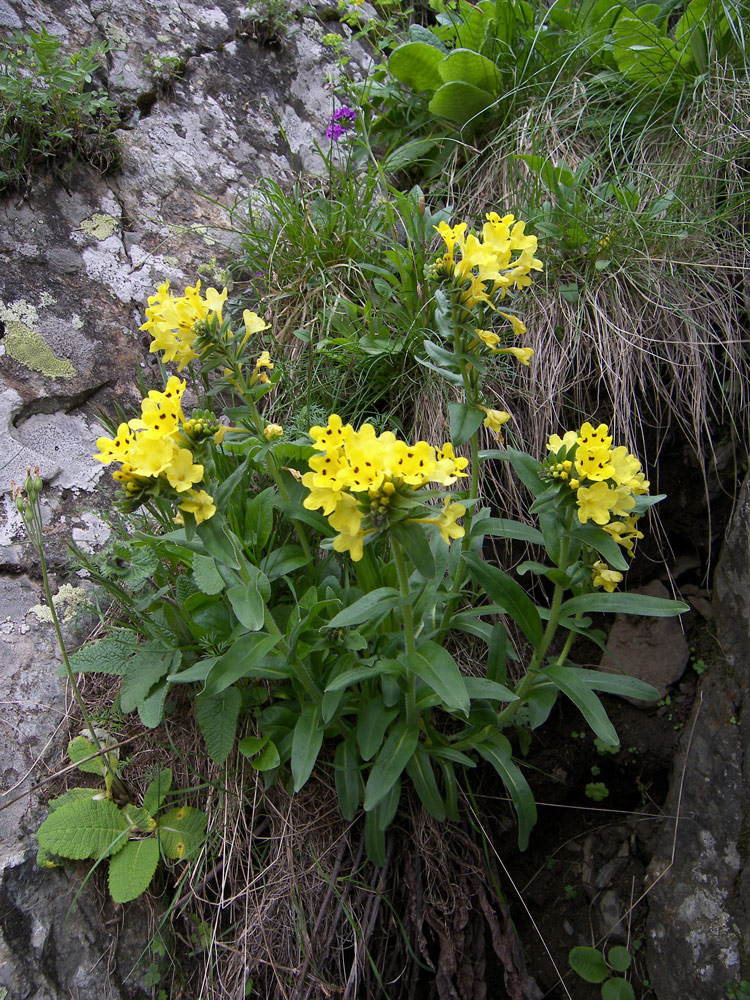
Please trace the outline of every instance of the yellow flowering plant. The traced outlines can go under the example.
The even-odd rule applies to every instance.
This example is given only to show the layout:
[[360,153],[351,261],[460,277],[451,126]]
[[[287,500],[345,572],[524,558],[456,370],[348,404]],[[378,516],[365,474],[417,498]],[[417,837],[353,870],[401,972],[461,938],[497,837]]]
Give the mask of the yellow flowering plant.
[[[651,697],[654,689],[640,681],[582,669],[569,661],[573,639],[587,628],[584,615],[595,610],[678,614],[685,606],[616,592],[639,532],[635,522],[653,500],[637,459],[613,442],[604,424],[551,437],[544,462],[511,448],[479,449],[480,426],[499,444],[510,415],[483,399],[483,375],[498,356],[528,364],[530,350],[505,343],[526,330],[516,314],[496,307],[511,291],[526,288],[541,264],[522,222],[490,213],[479,237],[444,222],[437,227],[446,248],[429,272],[437,284],[433,305],[438,340],[426,342],[424,363],[437,370],[463,398],[450,404],[450,434],[414,443],[368,422],[353,424],[335,412],[303,433],[288,434],[276,416],[277,348],[265,337],[271,324],[246,309],[237,333],[226,290],[190,288],[177,297],[165,283],[149,301],[146,324],[156,350],[180,371],[142,401],[141,415],[119,425],[115,436],[99,438],[97,460],[115,466],[127,515],[143,506],[139,530],[117,548],[117,575],[99,572],[98,579],[119,597],[127,627],[144,638],[128,645],[119,633],[78,654],[78,668],[108,670],[122,675],[121,705],[152,726],[162,721],[167,694],[174,685],[189,685],[210,757],[222,765],[236,745],[269,783],[288,774],[298,792],[316,768],[331,775],[346,820],[364,810],[367,853],[375,862],[384,859],[386,833],[407,782],[436,819],[458,819],[459,777],[483,759],[494,767],[510,794],[518,818],[520,846],[525,847],[536,818],[534,798],[507,734],[517,732],[523,740],[545,720],[560,691],[575,702],[599,738],[612,745],[618,740],[596,691]],[[479,500],[480,466],[492,460],[509,460],[535,498],[541,529],[495,516]],[[554,589],[550,607],[538,606],[514,577],[482,557],[486,537],[523,540],[546,551],[548,560],[517,567],[547,577]],[[467,675],[446,645],[463,631],[487,647],[478,677]],[[511,681],[509,618],[529,645],[526,669]],[[190,389],[201,408],[186,418],[182,407]],[[497,319],[509,328],[507,333],[490,329]],[[560,648],[557,630],[568,631]]]

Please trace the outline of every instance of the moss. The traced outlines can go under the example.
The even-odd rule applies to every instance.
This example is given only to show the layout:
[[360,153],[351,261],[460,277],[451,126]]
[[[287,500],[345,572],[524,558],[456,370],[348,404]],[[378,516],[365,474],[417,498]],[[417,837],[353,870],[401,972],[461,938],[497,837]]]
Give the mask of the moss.
[[119,220],[110,215],[96,213],[89,218],[82,221],[80,227],[82,230],[98,240],[104,240],[113,235],[119,227]]
[[38,371],[51,378],[70,378],[76,376],[76,370],[68,359],[58,358],[52,351],[39,334],[28,326],[16,320],[10,320],[6,325],[5,347],[7,355],[34,371]]

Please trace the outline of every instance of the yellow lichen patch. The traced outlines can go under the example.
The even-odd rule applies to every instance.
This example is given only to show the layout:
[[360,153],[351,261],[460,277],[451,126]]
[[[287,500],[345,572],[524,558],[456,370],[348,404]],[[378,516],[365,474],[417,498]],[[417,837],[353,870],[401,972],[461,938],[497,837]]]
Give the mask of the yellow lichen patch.
[[[81,613],[89,607],[90,602],[85,590],[65,582],[60,587],[57,593],[52,598],[59,618],[66,624],[71,622]],[[50,609],[47,605],[33,605],[29,610],[40,622],[52,622],[52,615]]]
[[82,221],[80,227],[82,230],[98,240],[104,240],[113,235],[119,228],[119,220],[112,216],[106,214],[96,213],[89,218]]
[[68,359],[58,358],[36,331],[16,320],[11,320],[6,325],[5,347],[7,355],[34,371],[38,371],[51,378],[70,378],[76,376],[76,370]]

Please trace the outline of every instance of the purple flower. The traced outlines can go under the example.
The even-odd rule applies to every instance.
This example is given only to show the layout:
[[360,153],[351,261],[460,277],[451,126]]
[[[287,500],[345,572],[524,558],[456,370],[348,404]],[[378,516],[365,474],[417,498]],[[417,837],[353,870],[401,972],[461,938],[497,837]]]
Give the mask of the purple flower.
[[357,114],[357,111],[347,106],[342,106],[331,116],[328,127],[325,133],[326,137],[333,141],[337,141],[349,130],[355,126]]

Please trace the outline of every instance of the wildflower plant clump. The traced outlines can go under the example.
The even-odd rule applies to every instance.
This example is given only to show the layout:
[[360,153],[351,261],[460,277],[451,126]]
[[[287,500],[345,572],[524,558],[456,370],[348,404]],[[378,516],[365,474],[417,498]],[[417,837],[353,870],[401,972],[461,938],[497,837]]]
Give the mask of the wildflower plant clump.
[[[137,709],[147,726],[161,723],[172,686],[187,685],[210,757],[222,765],[237,746],[268,784],[289,778],[296,793],[316,770],[335,784],[342,816],[351,821],[363,810],[367,853],[378,864],[385,858],[385,835],[408,785],[435,819],[458,819],[460,784],[481,759],[491,764],[507,788],[517,816],[519,846],[525,847],[536,819],[534,798],[509,737],[516,733],[525,747],[530,733],[544,722],[561,692],[575,703],[599,739],[614,747],[618,737],[596,692],[654,698],[654,689],[641,681],[581,668],[570,659],[573,643],[596,611],[670,615],[686,610],[681,603],[615,593],[637,538],[636,520],[653,501],[636,458],[613,443],[605,424],[551,437],[544,461],[501,444],[510,415],[487,400],[483,381],[494,364],[530,365],[533,351],[516,342],[526,331],[518,314],[521,294],[541,267],[535,239],[513,215],[489,212],[478,237],[464,224],[435,226],[446,247],[428,268],[432,337],[424,342],[421,363],[445,380],[454,398],[442,444],[408,440],[366,422],[354,426],[336,413],[293,438],[274,417],[277,371],[269,323],[246,308],[236,333],[242,303],[230,303],[226,290],[190,288],[176,297],[165,283],[149,301],[146,324],[155,351],[180,371],[142,401],[141,414],[98,442],[100,462],[118,464],[126,512],[141,504],[154,521],[118,547],[118,567],[127,551],[143,587],[149,572],[158,587],[136,594],[123,583],[120,603],[132,609],[132,632],[147,635],[148,659],[139,656],[143,640],[106,639],[76,655],[80,665],[123,675],[123,710]],[[497,516],[480,500],[481,467],[507,460],[533,495],[540,528]],[[487,538],[521,539],[543,555],[509,573],[482,556]],[[484,647],[478,669],[467,675],[452,651],[463,632]],[[547,578],[552,589],[549,604],[537,605],[517,579],[530,572]],[[201,408],[186,420],[181,405],[189,382]],[[480,449],[480,434],[487,432],[494,447]],[[520,656],[524,664],[511,675],[510,661]],[[510,622],[522,643],[514,653]]]

